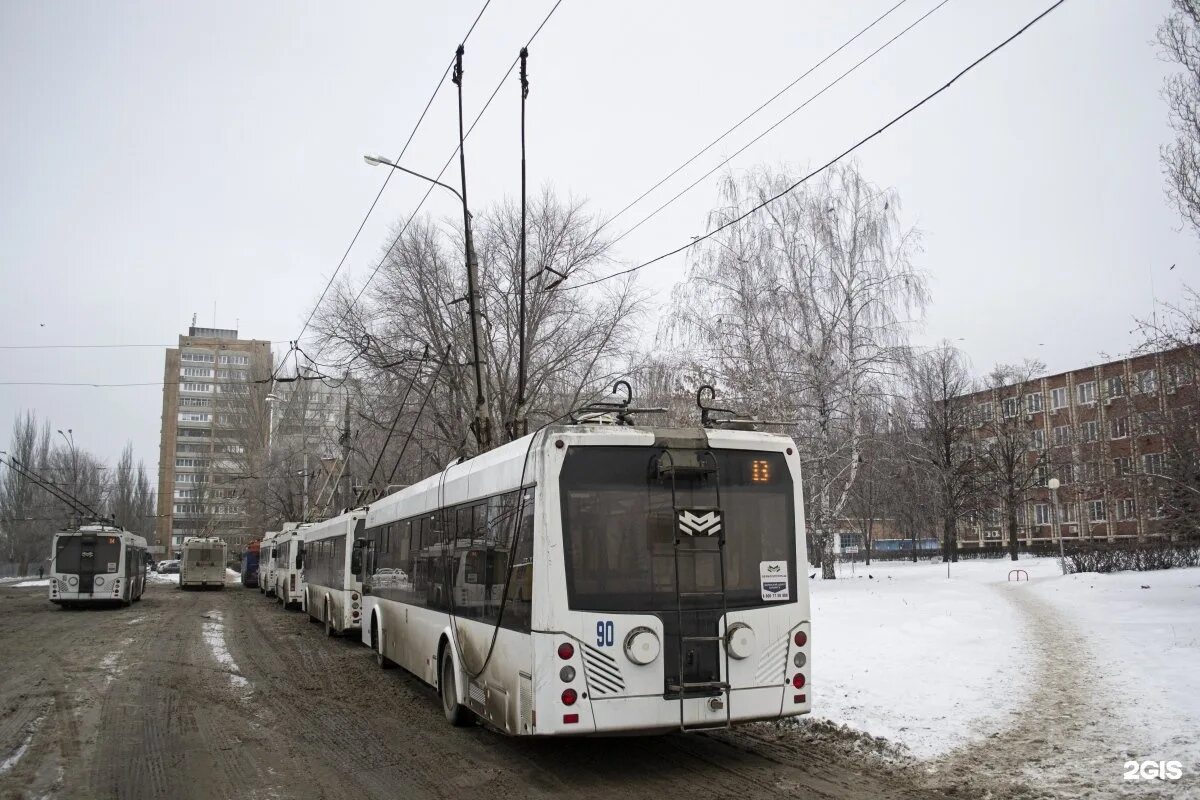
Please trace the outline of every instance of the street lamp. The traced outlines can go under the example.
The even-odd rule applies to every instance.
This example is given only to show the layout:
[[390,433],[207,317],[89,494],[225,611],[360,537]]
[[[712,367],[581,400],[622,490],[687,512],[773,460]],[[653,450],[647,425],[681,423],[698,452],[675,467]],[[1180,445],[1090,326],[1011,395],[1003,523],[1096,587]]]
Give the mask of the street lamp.
[[[382,156],[375,154],[366,154],[363,159],[368,165],[375,166],[385,166],[422,179],[428,182],[446,189],[452,192],[465,206],[465,202],[460,192],[453,187],[437,180],[401,166]],[[470,215],[469,209],[467,212]]]
[[1061,484],[1058,478],[1050,478],[1047,485],[1051,492],[1053,513],[1053,527],[1058,537],[1060,548],[1060,567],[1062,574],[1066,575],[1065,562],[1065,551],[1062,534],[1061,526],[1058,521],[1059,519],[1059,513],[1057,495],[1057,491]]

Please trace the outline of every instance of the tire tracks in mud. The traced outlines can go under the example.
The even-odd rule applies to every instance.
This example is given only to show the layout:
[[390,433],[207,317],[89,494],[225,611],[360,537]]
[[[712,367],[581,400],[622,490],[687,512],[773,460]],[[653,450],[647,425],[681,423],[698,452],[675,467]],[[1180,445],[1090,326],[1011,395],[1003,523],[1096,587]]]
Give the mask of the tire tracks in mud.
[[[0,729],[0,751],[43,710],[58,708],[59,720],[48,716],[20,763],[24,777],[44,776],[4,797],[40,797],[52,788],[56,797],[203,800],[218,798],[453,798],[487,796],[503,798],[687,798],[691,800],[797,797],[918,800],[951,796],[940,788],[924,785],[909,767],[873,759],[864,749],[841,745],[833,735],[806,735],[804,725],[758,725],[715,734],[593,739],[512,739],[479,726],[456,730],[445,722],[434,690],[402,670],[379,670],[371,651],[351,639],[329,639],[300,612],[285,611],[256,593],[233,585],[220,592],[188,592],[156,584],[134,610],[138,623],[126,611],[86,613],[96,630],[80,635],[82,611],[59,619],[52,610],[30,604],[24,617],[12,625],[0,620],[0,653],[21,637],[53,627],[41,646],[20,659],[21,681],[38,670],[47,670],[41,689],[15,681],[0,691],[0,700],[20,696],[21,721]],[[78,684],[94,694],[88,703],[69,690],[56,699],[50,685],[76,686],[53,671],[64,650],[78,649],[77,661],[96,664],[106,656],[105,642],[132,638],[112,663],[117,674]],[[222,641],[232,662],[222,665],[203,632],[219,611]],[[249,683],[240,689],[230,679],[233,670]]]

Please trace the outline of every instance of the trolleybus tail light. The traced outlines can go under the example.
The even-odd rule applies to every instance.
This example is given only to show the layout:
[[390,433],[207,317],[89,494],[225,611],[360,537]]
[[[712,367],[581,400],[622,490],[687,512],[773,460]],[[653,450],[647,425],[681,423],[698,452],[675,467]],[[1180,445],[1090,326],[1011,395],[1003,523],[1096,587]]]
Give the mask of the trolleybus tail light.
[[794,696],[794,704],[802,704],[806,702],[806,694],[798,694]]
[[569,683],[573,681],[576,676],[576,672],[573,666],[567,665],[560,670],[560,679],[564,682]]
[[573,657],[575,650],[573,645],[569,642],[565,642],[560,644],[557,651],[559,657],[564,660],[568,660]]
[[792,680],[792,684],[795,689],[800,689],[804,687],[806,682],[805,677],[802,673],[797,673]]
[[794,642],[797,647],[803,647],[807,642],[807,636],[805,632],[801,630],[802,631],[797,631],[794,637]]
[[562,693],[561,698],[564,705],[571,706],[575,704],[578,696],[576,691],[571,688],[567,688]]
[[574,724],[579,722],[579,714],[575,713],[570,714],[563,714],[563,724]]

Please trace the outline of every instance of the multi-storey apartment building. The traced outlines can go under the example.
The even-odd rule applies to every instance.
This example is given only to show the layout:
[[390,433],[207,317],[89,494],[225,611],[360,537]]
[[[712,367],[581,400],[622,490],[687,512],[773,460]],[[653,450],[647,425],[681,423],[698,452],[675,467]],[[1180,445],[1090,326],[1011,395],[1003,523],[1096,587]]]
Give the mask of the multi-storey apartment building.
[[233,553],[262,533],[250,529],[243,499],[241,456],[245,451],[247,431],[243,415],[238,413],[236,399],[245,397],[258,386],[254,381],[270,373],[272,361],[270,341],[238,339],[238,331],[191,326],[187,335],[180,335],[178,347],[166,349],[160,448],[157,540],[170,552],[178,550],[187,535],[212,535],[225,539]]
[[[1163,477],[1172,447],[1183,437],[1195,448],[1198,435],[1196,353],[1184,347],[1110,362],[980,392],[961,398],[973,408],[974,425],[970,445],[977,450],[995,445],[998,430],[1017,431],[1026,443],[1023,465],[1034,473],[1017,506],[1019,539],[1024,545],[1084,539],[1113,540],[1153,536],[1164,532],[1163,498],[1170,481]],[[960,548],[974,548],[1007,544],[1006,512],[996,502],[959,529]],[[1057,514],[1047,484],[1050,478],[1059,479]]]

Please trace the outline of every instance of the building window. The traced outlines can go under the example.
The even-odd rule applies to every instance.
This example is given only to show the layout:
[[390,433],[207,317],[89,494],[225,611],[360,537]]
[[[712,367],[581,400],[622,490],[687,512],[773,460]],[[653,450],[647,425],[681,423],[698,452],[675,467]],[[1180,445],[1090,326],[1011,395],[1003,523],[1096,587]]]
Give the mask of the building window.
[[194,382],[183,382],[181,385],[181,391],[193,392],[212,393],[212,384],[208,383]]
[[1050,476],[1048,466],[1044,465],[1040,465],[1035,468],[1034,477],[1034,486],[1043,486],[1047,485]]
[[1138,429],[1141,434],[1157,434],[1162,433],[1163,426],[1161,417],[1158,412],[1141,412],[1138,416]]
[[1005,418],[1011,418],[1017,416],[1020,412],[1020,397],[1011,397],[1002,400],[1002,413]]
[[1068,502],[1060,505],[1061,522],[1066,523],[1073,523],[1077,522],[1077,511],[1075,503]]
[[225,379],[246,380],[247,378],[247,370],[231,369],[218,369],[215,374],[217,378]]
[[249,365],[249,357],[245,355],[233,355],[223,354],[220,358],[220,364]]
[[1117,376],[1106,378],[1106,394],[1108,399],[1111,400],[1125,395],[1124,378]]
[[1110,424],[1110,434],[1112,439],[1118,439],[1125,438],[1129,435],[1128,415],[1111,419]]
[[183,367],[180,372],[181,375],[185,377],[202,377],[211,378],[213,374],[213,370],[201,367]]
[[1114,476],[1119,477],[1129,475],[1132,471],[1132,461],[1130,457],[1117,457],[1113,459],[1114,471]]
[[1089,381],[1083,383],[1077,384],[1076,388],[1077,394],[1077,400],[1080,405],[1086,405],[1095,403],[1096,399],[1096,385],[1094,381]]
[[1151,394],[1157,391],[1157,378],[1155,369],[1150,369],[1139,372],[1135,374],[1135,386],[1138,393],[1145,394]]
[[1051,524],[1051,507],[1047,504],[1036,504],[1034,508],[1035,512],[1035,524],[1040,525],[1047,525]]
[[1082,442],[1093,442],[1098,440],[1099,436],[1099,424],[1096,420],[1081,422],[1080,429]]
[[206,407],[211,406],[211,398],[185,397],[180,397],[180,405],[186,407]]
[[1191,365],[1187,364],[1171,364],[1166,369],[1165,383],[1168,390],[1174,390],[1190,382],[1192,378],[1193,369]]
[[1042,411],[1043,407],[1043,398],[1041,393],[1033,393],[1025,395],[1025,405],[1028,413],[1036,413]]
[[981,423],[990,422],[993,418],[993,404],[990,402],[985,402],[977,405],[977,416]]
[[178,421],[183,422],[206,422],[210,421],[211,415],[205,412],[178,412]]
[[1056,410],[1067,406],[1067,387],[1059,387],[1051,390],[1051,407]]
[[1122,520],[1136,519],[1136,506],[1134,498],[1125,498],[1118,501],[1118,518]]
[[1070,426],[1057,426],[1053,428],[1053,440],[1055,446],[1066,446],[1071,443]]
[[1045,434],[1043,429],[1035,429],[1030,432],[1030,450],[1045,450]]
[[1099,482],[1101,478],[1100,463],[1095,461],[1091,461],[1080,464],[1080,478],[1082,482],[1089,483],[1095,483]]
[[1150,474],[1160,475],[1164,472],[1165,462],[1165,458],[1163,453],[1152,453],[1143,455],[1143,473]]
[[214,355],[210,353],[194,352],[183,352],[180,357],[182,361],[199,362],[212,363],[214,360]]
[[1088,501],[1087,505],[1088,509],[1088,520],[1093,523],[1104,522],[1107,518],[1105,501],[1101,499]]

